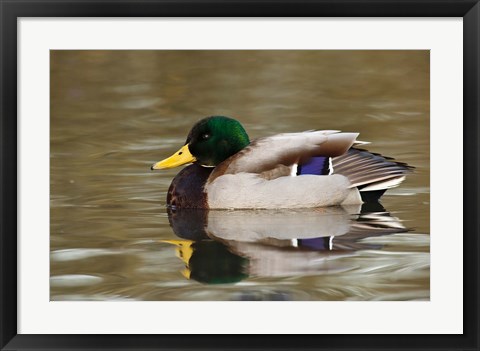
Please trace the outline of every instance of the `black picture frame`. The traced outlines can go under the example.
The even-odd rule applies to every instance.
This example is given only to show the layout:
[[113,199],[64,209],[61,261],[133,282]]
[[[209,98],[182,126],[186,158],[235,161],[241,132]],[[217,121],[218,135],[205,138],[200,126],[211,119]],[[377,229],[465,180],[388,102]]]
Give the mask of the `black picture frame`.
[[[479,307],[478,303],[479,259],[478,183],[479,119],[480,6],[477,0],[423,0],[419,1],[379,0],[270,0],[251,1],[247,0],[222,1],[208,0],[178,0],[174,1],[148,0],[93,1],[85,0],[38,0],[24,1],[0,0],[1,24],[1,93],[0,98],[1,114],[0,119],[1,137],[1,183],[0,284],[1,288],[0,309],[0,346],[2,350],[84,350],[121,350],[125,349],[144,350],[219,349],[223,350],[264,349],[292,349],[371,350],[376,349],[407,350],[439,349],[460,350],[479,350]],[[21,17],[167,17],[171,16],[188,17],[365,17],[463,17],[463,85],[464,89],[463,142],[464,181],[463,185],[464,203],[463,269],[464,333],[460,335],[237,335],[211,335],[37,335],[17,334],[17,109],[17,19]],[[456,123],[454,116],[448,123]]]

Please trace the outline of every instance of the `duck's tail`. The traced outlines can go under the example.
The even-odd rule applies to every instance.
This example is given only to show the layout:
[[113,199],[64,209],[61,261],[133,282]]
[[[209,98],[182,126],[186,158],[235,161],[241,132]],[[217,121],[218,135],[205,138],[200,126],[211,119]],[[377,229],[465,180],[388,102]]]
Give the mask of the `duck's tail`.
[[405,163],[395,161],[391,158],[387,157],[360,149],[350,148],[347,153],[333,158],[325,157],[314,157],[307,163],[298,166],[297,175],[310,174],[324,175],[333,174],[340,174],[346,176],[349,180],[352,187],[358,187],[363,201],[367,202],[376,201],[382,196],[387,189],[398,186],[405,178],[406,174],[411,173],[414,167],[410,166]]
[[414,167],[410,166],[405,163],[395,161],[391,158],[387,157],[360,149],[351,148],[348,152],[343,155],[332,158],[332,163],[333,173],[344,175],[351,181],[351,187],[358,187],[363,201],[376,201],[388,189],[398,186],[405,178],[405,176],[413,171]]

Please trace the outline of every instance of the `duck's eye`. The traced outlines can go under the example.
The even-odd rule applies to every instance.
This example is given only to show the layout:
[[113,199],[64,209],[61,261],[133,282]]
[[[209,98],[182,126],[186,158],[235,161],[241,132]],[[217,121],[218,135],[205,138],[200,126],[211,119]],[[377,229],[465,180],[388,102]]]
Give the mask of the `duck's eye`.
[[209,138],[210,138],[210,134],[209,133],[205,133],[201,135],[202,139],[205,140]]

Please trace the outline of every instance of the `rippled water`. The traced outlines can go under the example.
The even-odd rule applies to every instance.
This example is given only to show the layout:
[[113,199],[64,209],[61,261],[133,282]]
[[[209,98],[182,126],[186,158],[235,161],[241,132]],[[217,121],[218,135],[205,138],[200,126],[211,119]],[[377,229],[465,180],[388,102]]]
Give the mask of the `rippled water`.
[[[430,298],[429,172],[429,51],[51,51],[51,300],[423,300]],[[214,114],[227,115],[240,120],[252,138],[278,133],[318,129],[334,129],[360,132],[360,140],[370,141],[369,150],[393,157],[416,167],[415,172],[398,188],[390,190],[382,197],[382,205],[374,208],[338,208],[285,211],[166,211],[165,202],[167,188],[179,169],[151,173],[150,164],[170,155],[182,145],[191,126],[200,118]]]

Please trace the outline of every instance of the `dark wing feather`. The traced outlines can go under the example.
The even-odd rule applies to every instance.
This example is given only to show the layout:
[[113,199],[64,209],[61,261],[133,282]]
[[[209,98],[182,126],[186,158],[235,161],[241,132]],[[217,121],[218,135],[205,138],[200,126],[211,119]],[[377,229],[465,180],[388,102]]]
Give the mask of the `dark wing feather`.
[[379,154],[371,153],[365,150],[351,148],[348,152],[343,155],[332,158],[333,169],[335,174],[341,174],[347,177],[352,184],[352,187],[358,187],[360,191],[364,191],[384,189],[396,186],[402,181],[404,176],[412,171],[413,167],[401,162],[397,162],[392,159]]

